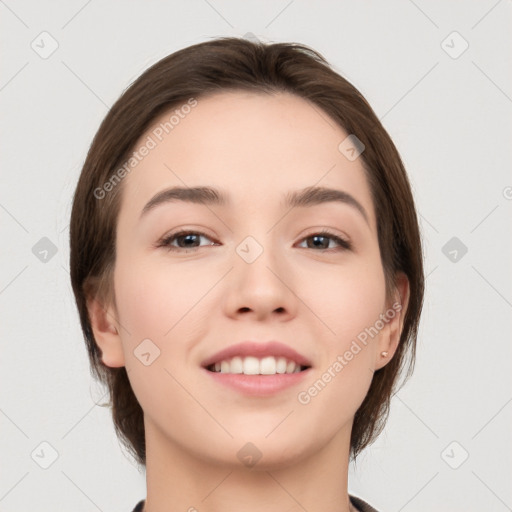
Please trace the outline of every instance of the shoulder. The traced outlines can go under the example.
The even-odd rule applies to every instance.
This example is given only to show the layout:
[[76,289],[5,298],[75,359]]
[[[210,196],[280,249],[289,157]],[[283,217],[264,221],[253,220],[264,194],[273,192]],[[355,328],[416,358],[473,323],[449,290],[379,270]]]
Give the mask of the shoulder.
[[350,500],[352,505],[356,507],[359,512],[378,512],[378,511],[366,502],[360,498],[353,496],[349,495]]

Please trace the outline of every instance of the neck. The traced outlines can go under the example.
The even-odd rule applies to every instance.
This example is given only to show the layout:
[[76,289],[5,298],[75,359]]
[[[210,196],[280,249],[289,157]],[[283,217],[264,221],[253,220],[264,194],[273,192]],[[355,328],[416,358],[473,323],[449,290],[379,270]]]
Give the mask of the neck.
[[146,421],[146,467],[147,495],[144,512],[167,512],[171,510],[181,510],[191,512],[216,512],[228,510],[242,510],[246,512],[280,512],[284,510],[288,512],[351,512],[355,510],[350,504],[347,490],[350,431],[351,425],[341,429],[329,442],[307,454],[301,452],[297,456],[279,460],[266,461],[264,456],[253,467],[247,467],[238,462],[221,462],[194,454],[173,442],[150,423]]

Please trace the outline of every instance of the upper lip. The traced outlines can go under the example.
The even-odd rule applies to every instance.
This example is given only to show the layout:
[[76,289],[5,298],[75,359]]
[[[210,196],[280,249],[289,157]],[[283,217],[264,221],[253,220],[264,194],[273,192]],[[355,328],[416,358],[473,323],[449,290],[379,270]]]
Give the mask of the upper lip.
[[302,366],[311,366],[311,362],[304,356],[289,346],[277,341],[260,342],[250,341],[246,341],[228,347],[214,354],[202,362],[202,367],[206,368],[212,364],[231,359],[236,356],[243,357],[251,356],[261,358],[268,356],[283,357],[296,363]]

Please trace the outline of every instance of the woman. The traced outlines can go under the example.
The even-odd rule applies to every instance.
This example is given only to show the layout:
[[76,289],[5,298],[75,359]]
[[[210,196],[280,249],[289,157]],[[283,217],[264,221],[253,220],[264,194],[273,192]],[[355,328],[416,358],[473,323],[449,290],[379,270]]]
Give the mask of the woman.
[[139,502],[134,511],[200,510],[286,511],[373,511],[369,503],[348,494],[348,464],[381,433],[400,375],[411,373],[424,290],[421,240],[413,198],[406,172],[393,142],[362,95],[313,50],[298,44],[263,44],[235,38],[221,38],[186,48],[166,57],[142,74],[126,91],[107,114],[92,143],[75,192],[70,229],[72,283],[93,372],[109,389],[116,433],[146,471],[147,498]]

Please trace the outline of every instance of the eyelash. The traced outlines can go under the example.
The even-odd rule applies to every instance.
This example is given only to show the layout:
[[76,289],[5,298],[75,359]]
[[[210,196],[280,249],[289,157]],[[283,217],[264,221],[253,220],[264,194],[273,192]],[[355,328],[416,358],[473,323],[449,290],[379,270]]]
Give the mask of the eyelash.
[[[206,234],[196,231],[191,231],[183,230],[164,237],[157,245],[157,247],[163,247],[172,252],[178,251],[187,253],[196,251],[199,247],[190,248],[190,249],[179,247],[171,246],[171,242],[182,236],[188,235],[190,234],[202,236],[209,238]],[[337,248],[323,249],[317,252],[334,252],[348,250],[352,250],[352,245],[349,241],[334,234],[326,230],[317,233],[313,233],[301,239],[300,243],[312,237],[319,237],[330,238],[341,246]]]

